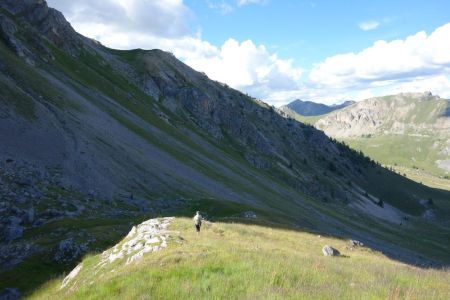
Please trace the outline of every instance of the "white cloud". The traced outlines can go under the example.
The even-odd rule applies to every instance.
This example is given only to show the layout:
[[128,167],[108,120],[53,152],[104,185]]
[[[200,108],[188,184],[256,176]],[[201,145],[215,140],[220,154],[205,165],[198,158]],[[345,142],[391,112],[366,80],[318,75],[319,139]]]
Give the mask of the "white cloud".
[[403,92],[416,92],[431,91],[435,94],[447,99],[450,99],[450,76],[442,75],[429,77],[419,78],[415,78],[410,81],[405,82],[401,83],[391,86],[387,93],[390,94],[395,94]]
[[265,0],[238,0],[238,6],[243,6],[251,4],[263,4],[267,1]]
[[[91,1],[87,0],[72,1],[66,0],[50,0],[49,3],[62,11],[78,32],[84,35],[98,40],[107,46],[119,49],[128,49],[137,48],[150,49],[157,48],[171,52],[186,63],[197,70],[205,72],[210,78],[226,83],[232,87],[240,89],[258,97],[267,97],[272,93],[297,86],[302,72],[300,68],[295,68],[292,61],[280,59],[276,54],[271,52],[263,45],[255,45],[250,39],[241,43],[233,39],[229,39],[219,48],[202,39],[199,33],[195,34],[187,31],[187,21],[190,13],[181,0],[148,1],[144,0],[133,0],[125,2],[118,0]],[[220,5],[214,8],[221,9],[220,4],[227,4],[223,1],[209,1],[207,5]],[[241,4],[257,3],[261,1],[253,1]],[[171,24],[168,29],[166,24]]]
[[331,86],[345,88],[349,88],[373,84],[389,84],[421,77],[427,77],[445,74],[449,74],[450,68],[450,23],[436,29],[432,34],[428,35],[423,31],[408,37],[404,40],[396,40],[389,42],[381,40],[376,42],[370,47],[365,49],[358,53],[349,53],[336,55],[328,58],[314,67],[311,71],[309,77],[312,82],[324,86]]
[[248,92],[267,89],[273,91],[290,88],[296,85],[300,78],[302,70],[294,67],[291,60],[287,60],[279,59],[276,54],[272,54],[262,45],[256,46],[250,39],[241,43],[233,39],[228,39],[221,47],[216,49],[209,56],[197,55],[185,58],[185,62],[196,69],[205,72],[211,78],[226,83],[235,88],[242,89]]
[[48,0],[49,5],[63,12],[66,17],[79,32],[81,27],[86,30],[79,33],[92,37],[89,28],[95,31],[105,32],[106,28],[111,31],[139,33],[149,35],[169,37],[177,37],[189,34],[188,24],[191,13],[187,6],[183,5],[183,0],[160,0],[156,1],[136,0],[103,0],[99,1],[83,0]]
[[359,100],[368,97],[400,92],[429,90],[444,97],[450,97],[450,23],[438,28],[428,36],[425,32],[420,32],[403,40],[387,41],[377,41],[372,46],[357,53],[346,53],[332,56],[314,66],[306,79],[301,77],[302,69],[294,65],[293,60],[279,58],[275,52],[262,45],[256,45],[250,40],[241,42],[231,38],[219,46],[213,45],[207,41],[203,40],[199,32],[194,32],[189,28],[192,13],[182,0],[161,0],[157,1],[141,0],[104,0],[100,1],[80,0],[48,0],[49,4],[62,11],[77,31],[87,36],[98,40],[107,46],[120,49],[142,48],[147,49],[157,48],[172,52],[183,61],[199,71],[203,71],[211,78],[225,83],[275,105],[281,105],[298,98],[331,104],[339,101],[351,99]]
[[365,21],[367,22],[363,22],[359,24],[358,23],[359,28],[363,30],[364,31],[368,31],[373,30],[379,27],[380,23],[376,21]]

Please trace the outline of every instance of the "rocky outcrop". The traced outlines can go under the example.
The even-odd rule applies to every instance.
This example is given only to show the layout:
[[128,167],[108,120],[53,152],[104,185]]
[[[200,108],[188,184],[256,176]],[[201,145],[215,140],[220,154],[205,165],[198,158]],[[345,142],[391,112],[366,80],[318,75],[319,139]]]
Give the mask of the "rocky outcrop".
[[[89,244],[95,242],[95,238],[88,233],[76,228],[72,231],[59,232],[60,228],[48,233],[54,240],[56,235],[62,239],[55,244],[40,248],[36,243],[42,236],[36,235],[23,239],[24,233],[28,230],[37,229],[49,223],[64,219],[71,220],[78,218],[86,219],[93,218],[108,218],[128,215],[129,216],[138,214],[142,211],[150,212],[149,202],[138,198],[132,199],[121,199],[113,205],[107,200],[98,197],[95,192],[83,193],[62,183],[59,171],[54,169],[42,167],[14,159],[0,156],[0,267],[5,270],[15,266],[31,255],[37,253],[51,253],[53,260],[59,263],[67,263],[77,259],[89,249]],[[160,211],[170,209],[171,205],[166,202],[155,201],[153,209]],[[116,203],[127,203],[127,207],[137,207],[129,212]],[[175,200],[179,205],[183,204],[182,200]]]
[[[344,109],[336,111],[318,120],[314,125],[318,128],[324,130],[327,134],[336,138],[365,137],[376,134],[389,134],[428,133],[434,130],[445,131],[450,135],[450,119],[442,116],[443,112],[448,105],[447,101],[431,94],[429,91],[422,93],[403,93],[396,95],[368,99],[357,103]],[[423,115],[425,106],[427,106],[428,115]]]
[[127,265],[142,258],[144,254],[161,250],[167,247],[170,236],[170,232],[168,231],[168,227],[174,218],[172,217],[165,218],[148,220],[136,226],[134,226],[122,242],[113,247],[113,248],[102,253],[101,260],[98,266],[100,268],[117,260],[123,260]]
[[[174,238],[168,228],[175,217],[167,217],[165,218],[160,218],[150,219],[138,225],[134,226],[123,240],[110,249],[103,252],[100,257],[100,262],[95,266],[93,271],[96,273],[102,269],[107,267],[113,263],[118,263],[126,265],[138,261],[148,254],[153,252],[160,251],[168,247],[169,240]],[[77,277],[83,269],[83,264],[81,263],[70,272],[63,280],[61,285],[61,289],[66,287],[69,285],[73,286],[77,281]]]
[[[24,1],[10,0],[5,0],[0,2],[0,8],[4,9],[13,15],[28,23],[34,29],[51,41],[58,47],[72,54],[75,54],[75,49],[79,48],[83,43],[82,38],[71,26],[60,12],[52,8],[49,8],[46,1],[38,0],[28,0]],[[42,50],[47,48],[38,40],[34,40],[35,45]],[[46,52],[49,53],[48,49]]]
[[63,281],[61,285],[61,289],[67,286],[79,273],[82,269],[83,265],[81,264],[77,265],[63,280]]

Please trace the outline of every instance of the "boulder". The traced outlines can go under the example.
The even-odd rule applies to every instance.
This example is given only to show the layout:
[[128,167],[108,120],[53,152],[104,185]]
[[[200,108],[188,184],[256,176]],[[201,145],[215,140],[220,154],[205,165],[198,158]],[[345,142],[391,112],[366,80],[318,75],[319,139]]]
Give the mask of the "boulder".
[[330,246],[327,245],[322,248],[323,255],[324,254],[326,256],[339,256],[340,254],[340,252],[336,249]]
[[83,244],[82,245],[78,245],[71,237],[60,242],[56,250],[55,257],[54,255],[54,260],[58,262],[69,262],[79,257],[87,250],[87,246]]
[[21,238],[23,235],[24,227],[21,226],[16,224],[11,224],[13,225],[8,226],[5,231],[5,239],[7,242],[15,240]]
[[126,259],[125,263],[128,264],[138,260],[142,258],[144,254],[159,251],[167,247],[170,235],[167,229],[173,219],[172,217],[165,217],[167,218],[151,219],[146,221],[132,228],[126,237],[124,242],[117,244],[113,248],[103,252],[101,261],[97,266],[102,267],[117,260],[122,260]]

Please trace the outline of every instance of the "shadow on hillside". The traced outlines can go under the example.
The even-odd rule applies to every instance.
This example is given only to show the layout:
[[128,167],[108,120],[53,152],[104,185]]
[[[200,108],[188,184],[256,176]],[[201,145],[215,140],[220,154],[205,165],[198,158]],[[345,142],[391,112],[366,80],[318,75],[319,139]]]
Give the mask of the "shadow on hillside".
[[[132,226],[150,218],[171,216],[191,218],[196,210],[201,210],[208,221],[215,222],[247,224],[300,232],[306,232],[314,235],[345,240],[353,239],[363,242],[365,246],[382,253],[389,258],[415,267],[439,269],[450,267],[450,257],[443,257],[442,261],[428,258],[415,252],[407,247],[401,247],[390,242],[386,242],[365,232],[354,230],[342,223],[334,221],[335,228],[330,227],[330,223],[326,224],[328,229],[319,228],[319,222],[313,223],[301,218],[297,220],[290,218],[283,219],[282,215],[273,214],[244,205],[230,202],[222,202],[207,199],[188,202],[184,208],[176,212],[168,210],[164,212],[144,214],[132,219],[117,220],[117,226],[112,225],[108,227],[98,226],[104,230],[115,230],[115,234],[106,239],[99,241],[95,251],[91,251],[85,255],[94,255],[100,253],[121,241],[127,234]],[[65,264],[57,264],[52,261],[50,256],[35,255],[25,261],[13,270],[0,273],[0,291],[8,287],[18,287],[23,295],[29,295],[53,279],[61,279],[71,271],[81,259]],[[348,249],[337,249],[344,252],[344,258],[351,259]],[[322,256],[321,249],[317,249],[317,255]],[[247,213],[253,212],[257,217]]]

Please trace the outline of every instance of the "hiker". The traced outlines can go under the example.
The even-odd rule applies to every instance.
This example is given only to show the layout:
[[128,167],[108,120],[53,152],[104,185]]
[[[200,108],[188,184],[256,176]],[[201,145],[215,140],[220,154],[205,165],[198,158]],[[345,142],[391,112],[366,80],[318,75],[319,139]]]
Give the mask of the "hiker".
[[196,228],[197,234],[200,232],[200,229],[202,222],[203,219],[202,216],[201,216],[199,211],[197,211],[196,214],[193,219],[194,224]]

